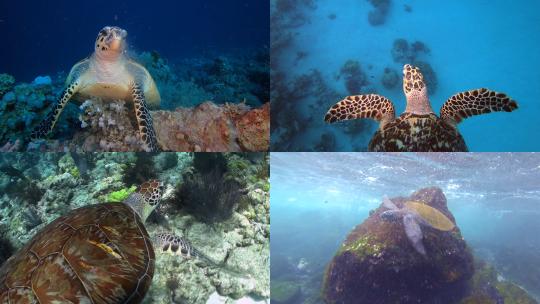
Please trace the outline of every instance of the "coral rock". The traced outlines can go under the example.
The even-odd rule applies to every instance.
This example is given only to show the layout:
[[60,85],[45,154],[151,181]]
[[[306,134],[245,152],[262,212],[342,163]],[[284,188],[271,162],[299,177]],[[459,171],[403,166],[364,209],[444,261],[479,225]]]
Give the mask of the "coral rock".
[[216,105],[211,102],[206,102],[194,108],[179,108],[173,112],[165,111],[153,111],[152,115],[159,143],[164,150],[179,151],[262,151],[268,150],[269,144],[270,112],[269,103],[258,109],[253,109],[241,104],[227,104],[223,106]]
[[382,79],[382,83],[385,88],[390,89],[394,88],[398,83],[400,79],[398,73],[393,69],[389,68],[385,68],[384,73]]
[[[463,296],[464,286],[473,274],[473,258],[457,227],[450,231],[444,232],[428,227],[422,227],[423,243],[428,255],[424,256],[416,252],[406,236],[402,221],[391,222],[383,221],[379,215],[387,208],[379,207],[361,224],[354,228],[327,268],[323,290],[323,297],[327,303],[418,303],[447,302],[453,297],[458,300]],[[400,208],[407,201],[421,201],[440,211],[455,224],[455,220],[447,208],[445,196],[439,188],[420,189],[407,198],[392,198],[393,202]]]
[[11,90],[15,83],[15,81],[14,77],[8,74],[0,74],[0,97],[4,95],[7,92]]

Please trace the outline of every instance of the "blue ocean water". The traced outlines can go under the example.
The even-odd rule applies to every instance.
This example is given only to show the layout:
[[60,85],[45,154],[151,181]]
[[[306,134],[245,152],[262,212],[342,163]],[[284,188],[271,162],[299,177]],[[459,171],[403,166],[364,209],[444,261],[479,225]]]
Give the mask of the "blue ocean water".
[[540,155],[533,153],[464,153],[447,154],[421,153],[416,154],[366,153],[271,153],[271,245],[272,259],[271,264],[272,284],[285,280],[294,280],[302,286],[302,295],[297,303],[311,303],[320,293],[324,269],[339,248],[350,231],[368,217],[370,210],[379,207],[383,196],[407,196],[420,188],[436,186],[442,189],[448,201],[448,208],[453,214],[464,238],[475,257],[480,258],[494,266],[501,275],[501,280],[508,280],[521,286],[540,300],[540,261],[540,221],[540,191],[537,184],[540,179]]
[[[401,73],[402,63],[394,62],[391,52],[394,41],[399,38],[406,39],[411,44],[418,40],[430,49],[429,53],[420,52],[417,59],[429,63],[435,72],[438,84],[435,93],[429,97],[436,114],[446,99],[457,92],[484,87],[506,93],[518,102],[520,108],[512,113],[494,113],[469,118],[459,124],[459,129],[464,137],[470,151],[538,151],[540,147],[537,135],[539,128],[537,121],[540,109],[536,96],[540,95],[540,58],[540,34],[538,30],[540,2],[527,0],[508,1],[502,0],[481,0],[431,1],[409,0],[377,1],[372,2],[391,2],[383,24],[372,26],[368,20],[368,14],[375,9],[368,1],[345,0],[335,1],[324,0],[302,1],[291,1],[297,5],[272,9],[272,74],[281,76],[273,78],[272,99],[281,105],[274,110],[272,141],[275,150],[302,151],[320,150],[349,151],[364,150],[377,125],[373,122],[351,125],[350,121],[335,125],[326,125],[323,121],[324,113],[343,96],[351,95],[346,88],[343,75],[339,77],[341,67],[350,59],[358,62],[367,79],[360,92],[376,92],[392,100],[399,114],[405,109],[405,99],[401,85]],[[380,82],[386,67],[398,72],[400,79],[395,88],[387,89]],[[300,83],[300,75],[311,75],[311,82]],[[322,80],[309,73],[319,71]]]
[[156,1],[107,1],[103,0],[87,1],[57,0],[53,1],[1,1],[0,6],[0,34],[3,38],[3,46],[0,50],[0,72],[12,74],[19,81],[31,82],[38,74],[53,73],[61,70],[68,71],[74,63],[91,54],[96,36],[100,29],[107,25],[117,25],[127,30],[130,46],[139,52],[156,50],[162,56],[171,60],[214,52],[236,51],[248,48],[260,48],[268,45],[269,37],[269,27],[268,4],[263,1],[249,0],[233,0],[224,2],[219,0],[189,1],[160,0]]

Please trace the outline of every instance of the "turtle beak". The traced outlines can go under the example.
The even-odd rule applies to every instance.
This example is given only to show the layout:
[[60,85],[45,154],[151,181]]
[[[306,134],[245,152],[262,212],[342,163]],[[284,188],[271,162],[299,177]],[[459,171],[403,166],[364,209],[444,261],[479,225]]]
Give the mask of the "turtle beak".
[[121,51],[123,47],[123,41],[122,39],[114,38],[110,43],[109,41],[109,46],[110,50],[115,51]]
[[117,28],[112,30],[111,30],[106,40],[107,44],[108,45],[110,50],[115,51],[119,51],[119,52],[123,51],[125,39],[127,35],[127,31]]

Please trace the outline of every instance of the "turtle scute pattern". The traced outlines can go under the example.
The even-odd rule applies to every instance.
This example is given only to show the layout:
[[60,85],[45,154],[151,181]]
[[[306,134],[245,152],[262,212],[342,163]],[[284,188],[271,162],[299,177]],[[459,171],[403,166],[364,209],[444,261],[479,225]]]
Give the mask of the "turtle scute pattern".
[[406,64],[404,68],[404,72],[403,85],[405,94],[409,94],[413,89],[419,91],[425,88],[426,86],[424,81],[423,76],[418,67],[414,67],[408,64]]
[[438,118],[433,114],[422,114],[403,113],[400,117],[385,124],[383,128],[378,129],[369,143],[368,150],[376,152],[406,152],[423,151],[430,152],[434,151],[445,152],[467,151],[467,147],[463,138],[460,134],[457,129],[453,127],[443,120]]
[[119,203],[108,203],[79,208],[53,221],[32,238],[27,244],[0,268],[0,303],[140,303],[151,283],[155,264],[155,256],[150,239],[139,217],[129,206]]
[[511,112],[518,108],[517,102],[508,97],[506,94],[489,90],[484,88],[458,93],[452,96],[445,102],[440,111],[442,119],[449,119],[457,123],[461,122],[464,119],[476,115],[498,111]]
[[429,223],[432,227],[442,231],[448,231],[452,230],[456,225],[441,212],[435,208],[420,202],[414,201],[410,201],[405,203],[405,208],[416,211],[421,217]]
[[391,101],[384,97],[376,94],[369,94],[367,95],[359,95],[349,96],[332,106],[327,113],[324,120],[329,123],[333,123],[337,121],[364,118],[372,118],[380,121],[386,116],[394,118],[395,112],[394,107]]

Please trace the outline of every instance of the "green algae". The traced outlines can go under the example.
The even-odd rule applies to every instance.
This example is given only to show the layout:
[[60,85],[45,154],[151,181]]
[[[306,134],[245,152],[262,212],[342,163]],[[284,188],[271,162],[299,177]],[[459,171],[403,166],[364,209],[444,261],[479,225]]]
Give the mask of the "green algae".
[[348,244],[344,244],[339,250],[336,255],[339,255],[346,251],[352,252],[361,259],[367,256],[374,256],[381,253],[385,245],[372,237],[368,235],[366,235]]
[[504,304],[538,304],[531,296],[529,296],[527,292],[518,286],[512,283],[508,282],[499,282],[495,284],[495,287],[500,294],[504,299]]
[[295,298],[296,295],[300,293],[300,286],[297,282],[291,281],[272,281],[271,286],[271,296],[272,300],[281,303],[287,303]]
[[135,191],[136,191],[137,187],[133,186],[129,188],[124,188],[120,190],[112,192],[107,195],[106,194],[105,201],[108,202],[123,202],[129,195]]

